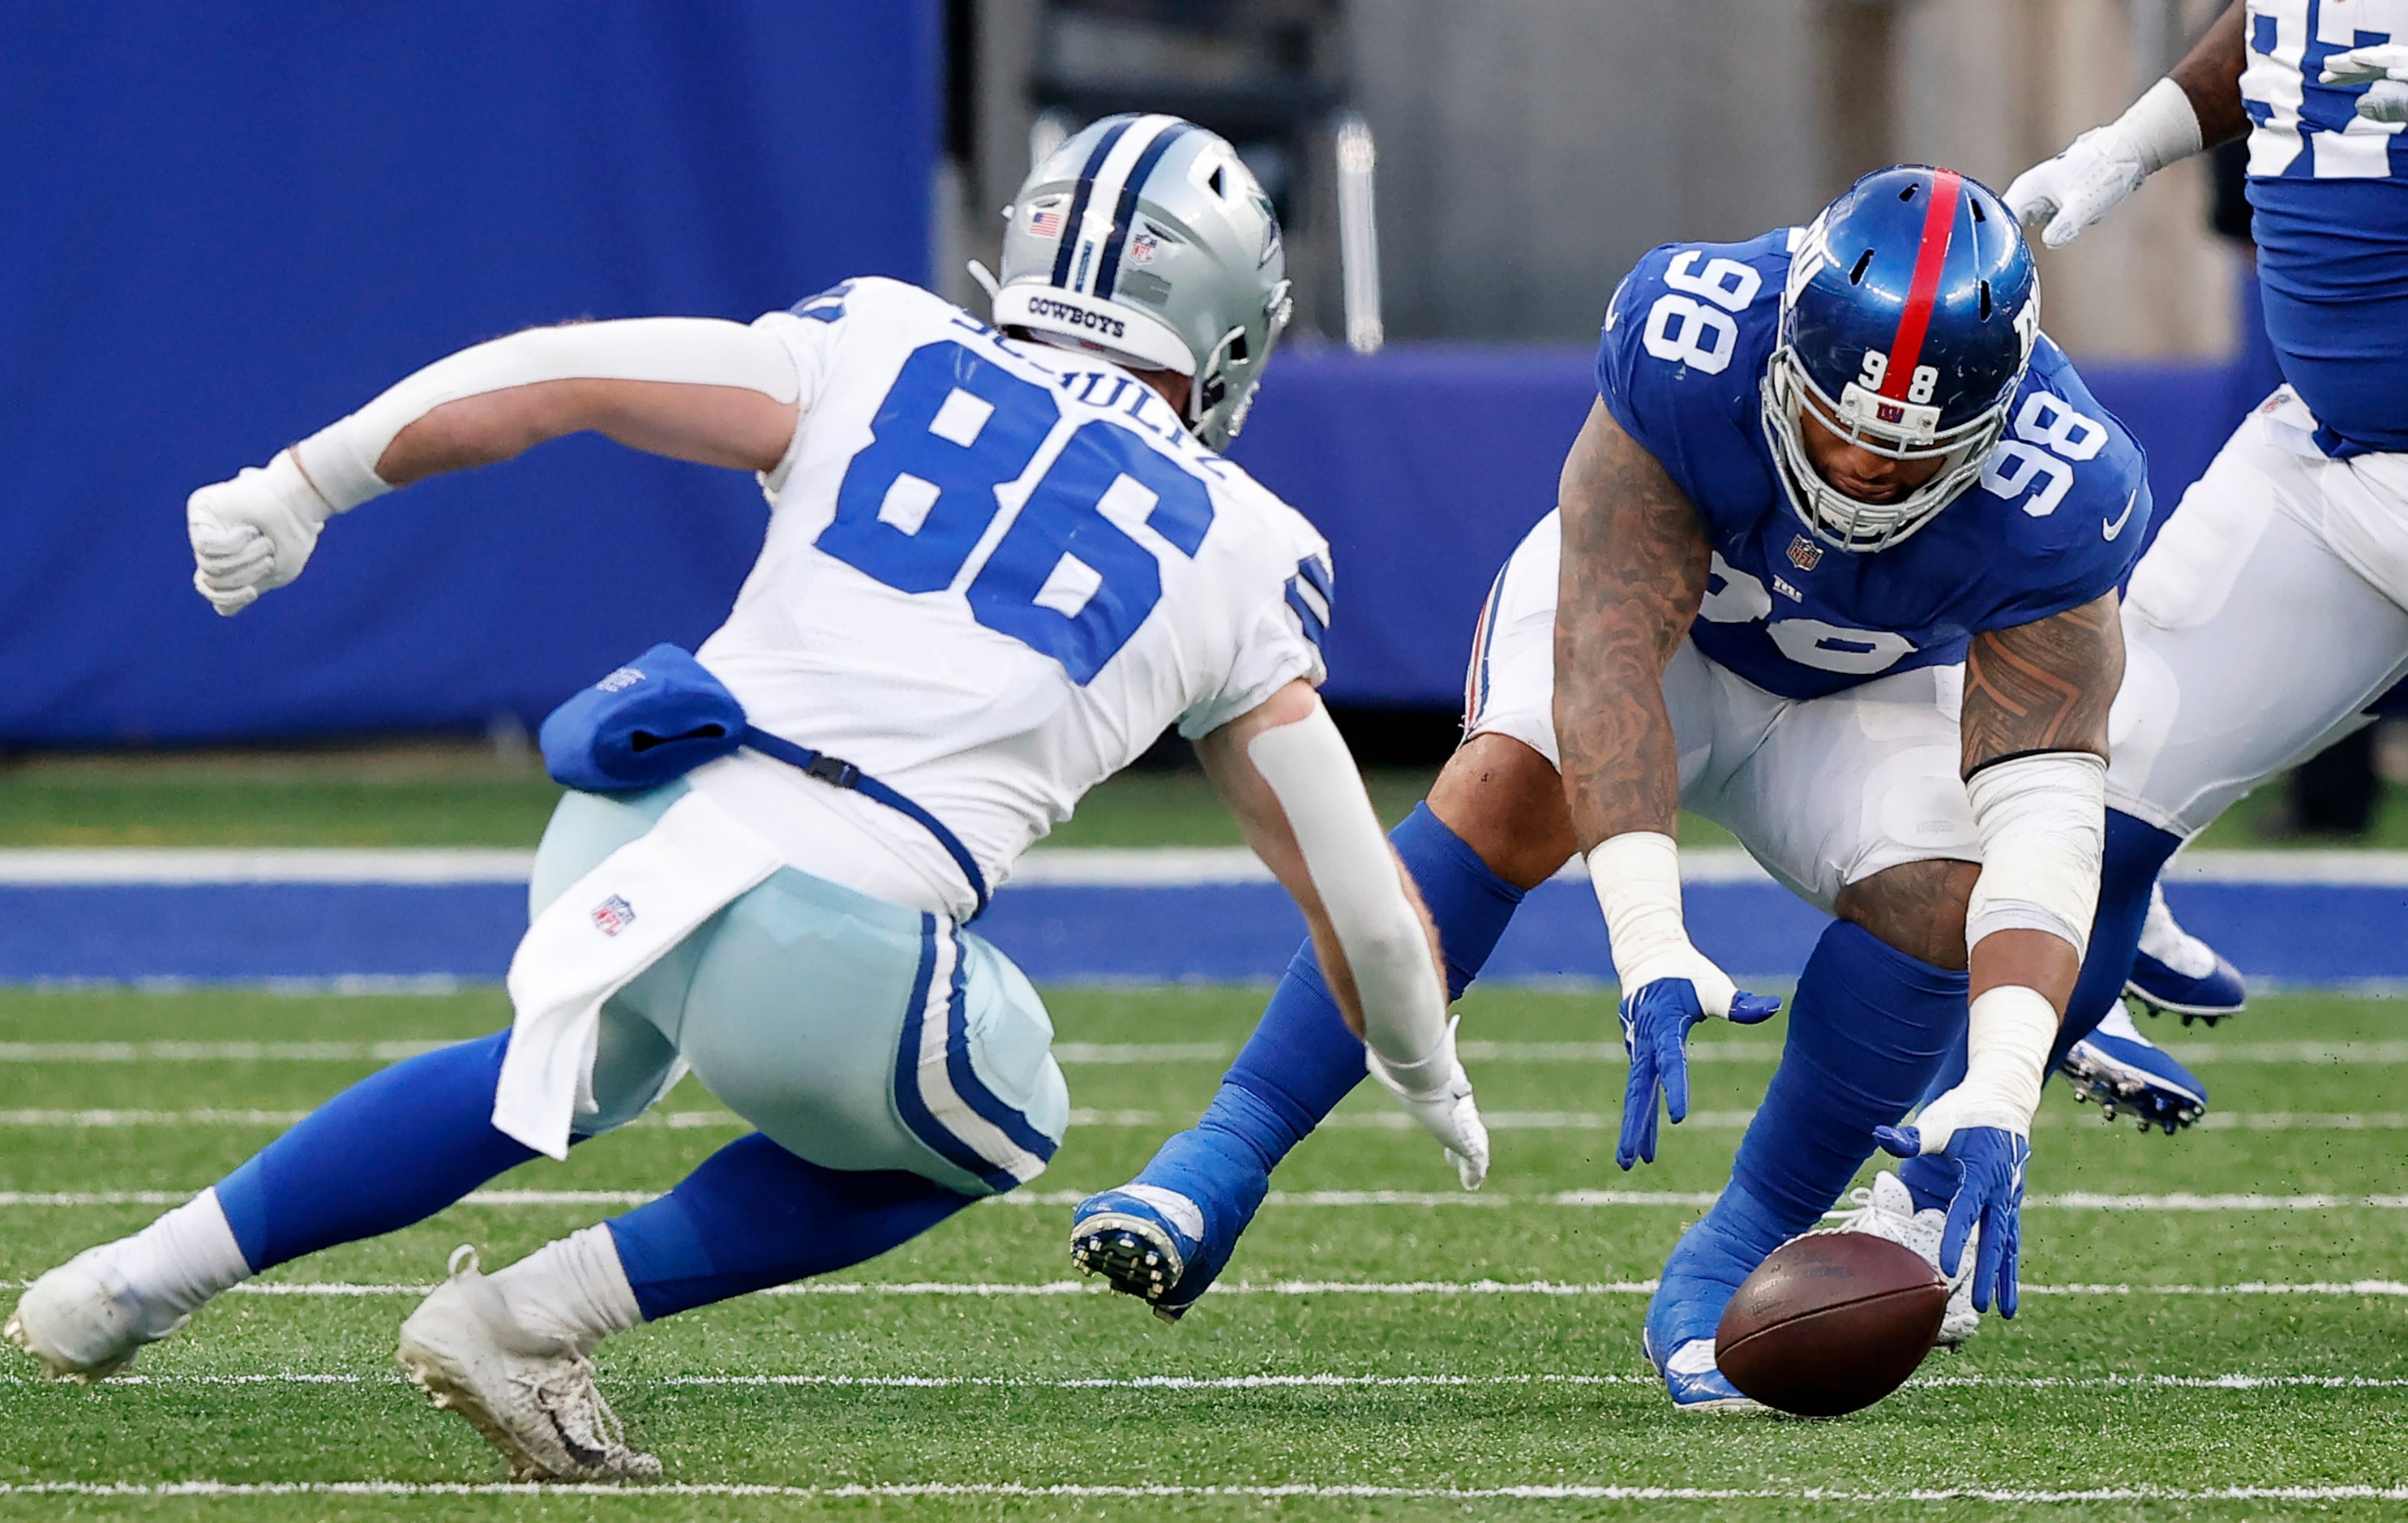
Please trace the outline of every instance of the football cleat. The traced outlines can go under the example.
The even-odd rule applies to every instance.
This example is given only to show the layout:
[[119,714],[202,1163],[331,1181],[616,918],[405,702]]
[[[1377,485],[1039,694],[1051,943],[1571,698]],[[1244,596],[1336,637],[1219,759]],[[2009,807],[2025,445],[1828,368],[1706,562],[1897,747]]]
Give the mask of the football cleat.
[[[1136,1183],[1088,1197],[1075,1208],[1070,1248],[1074,1264],[1084,1272],[1101,1276],[1113,1290],[1143,1300],[1164,1321],[1176,1322],[1209,1285],[1212,1275],[1203,1272],[1205,1225],[1203,1210],[1186,1196],[1154,1185]],[[1197,1284],[1184,1283],[1191,1263],[1199,1271]]]
[[452,1256],[449,1279],[426,1298],[401,1328],[397,1358],[411,1379],[427,1391],[436,1407],[459,1413],[509,1462],[513,1480],[620,1481],[656,1478],[663,1469],[658,1458],[628,1448],[621,1425],[595,1385],[593,1364],[566,1341],[537,1335],[516,1321],[500,1291],[481,1274],[474,1248],[464,1245]]
[[2126,999],[2146,1014],[2176,1013],[2186,1027],[2195,1021],[2213,1026],[2225,1017],[2239,1013],[2245,1006],[2246,986],[2239,971],[2211,946],[2184,930],[2168,910],[2160,888],[2154,890],[2135,960],[2125,987]]
[[1936,1207],[1916,1211],[1911,1191],[1896,1172],[1885,1171],[1877,1174],[1871,1186],[1850,1191],[1851,1206],[1826,1213],[1826,1230],[1862,1232],[1904,1245],[1948,1279],[1950,1293],[1936,1345],[1952,1350],[1958,1350],[1979,1329],[1980,1315],[1971,1303],[1971,1286],[1979,1229],[1969,1232],[1956,1274],[1951,1277],[1938,1262],[1946,1222],[1946,1212]]
[[1227,1132],[1203,1126],[1172,1136],[1130,1184],[1086,1198],[1073,1212],[1072,1259],[1081,1270],[1102,1276],[1112,1289],[1143,1300],[1165,1321],[1178,1321],[1214,1283],[1269,1189],[1268,1173]]
[[125,1368],[144,1345],[166,1338],[184,1327],[190,1315],[151,1304],[136,1292],[116,1264],[116,1243],[89,1249],[41,1276],[23,1294],[5,1328],[5,1336],[40,1362],[51,1377],[89,1384]]
[[2073,1086],[2077,1101],[2098,1101],[2107,1118],[2132,1115],[2143,1130],[2158,1126],[2169,1135],[2199,1119],[2207,1110],[2207,1094],[2201,1080],[2140,1034],[2127,1011],[2112,1009],[2095,1031],[2071,1047],[2059,1067]]
[[1686,1413],[1762,1413],[1770,1410],[1738,1390],[1720,1371],[1715,1361],[1715,1343],[1712,1338],[1689,1340],[1675,1350],[1668,1359],[1657,1362],[1646,1335],[1642,1331],[1642,1348],[1657,1368],[1676,1410]]

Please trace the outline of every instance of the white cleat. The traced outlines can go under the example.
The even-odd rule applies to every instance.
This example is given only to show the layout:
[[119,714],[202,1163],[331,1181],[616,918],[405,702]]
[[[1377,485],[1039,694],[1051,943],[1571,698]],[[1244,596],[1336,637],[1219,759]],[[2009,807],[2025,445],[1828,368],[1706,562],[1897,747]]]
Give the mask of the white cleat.
[[1939,1252],[1946,1223],[1946,1213],[1939,1209],[1914,1210],[1911,1193],[1894,1171],[1879,1172],[1870,1187],[1850,1191],[1853,1209],[1836,1209],[1826,1214],[1827,1230],[1848,1230],[1867,1233],[1908,1247],[1950,1281],[1950,1295],[1937,1341],[1938,1346],[1956,1350],[1979,1329],[1980,1316],[1970,1299],[1979,1228],[1968,1234],[1957,1275],[1948,1277],[1939,1263]]
[[51,1377],[89,1384],[105,1378],[128,1365],[143,1346],[172,1335],[189,1322],[189,1315],[146,1303],[117,1267],[114,1243],[89,1249],[40,1277],[23,1294],[5,1328],[5,1336],[40,1362]]
[[499,1291],[481,1274],[474,1248],[465,1245],[452,1255],[449,1280],[431,1293],[402,1326],[397,1357],[406,1372],[430,1394],[435,1405],[464,1416],[510,1462],[513,1480],[620,1481],[657,1478],[663,1470],[658,1458],[628,1448],[622,1427],[595,1383],[593,1365],[567,1341],[537,1335],[518,1323]]

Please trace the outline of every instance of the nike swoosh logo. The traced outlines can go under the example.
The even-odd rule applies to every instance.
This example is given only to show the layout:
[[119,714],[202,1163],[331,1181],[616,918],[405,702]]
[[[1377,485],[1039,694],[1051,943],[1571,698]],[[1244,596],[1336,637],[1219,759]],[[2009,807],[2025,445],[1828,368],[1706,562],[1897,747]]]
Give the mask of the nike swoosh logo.
[[2137,499],[2137,488],[2128,496],[2123,513],[2113,521],[2101,524],[2102,539],[2111,542],[2117,539],[2130,517]]

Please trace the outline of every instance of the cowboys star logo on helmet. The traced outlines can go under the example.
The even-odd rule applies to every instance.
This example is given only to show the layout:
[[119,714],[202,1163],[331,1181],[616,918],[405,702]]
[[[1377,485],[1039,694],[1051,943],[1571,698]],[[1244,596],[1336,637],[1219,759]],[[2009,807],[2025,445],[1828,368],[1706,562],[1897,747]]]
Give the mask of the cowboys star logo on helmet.
[[1221,449],[1241,427],[1259,375],[1293,309],[1281,232],[1271,202],[1226,138],[1177,117],[1151,114],[1115,116],[1095,122],[1067,141],[1031,173],[1008,218],[1000,275],[992,300],[995,325],[1101,352],[1117,363],[1190,377],[1187,423],[1208,447]]

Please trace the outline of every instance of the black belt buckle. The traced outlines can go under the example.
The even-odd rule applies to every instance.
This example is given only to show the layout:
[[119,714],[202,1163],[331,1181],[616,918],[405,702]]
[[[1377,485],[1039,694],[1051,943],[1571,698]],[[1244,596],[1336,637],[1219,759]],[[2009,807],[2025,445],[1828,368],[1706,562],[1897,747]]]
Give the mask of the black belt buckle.
[[841,758],[823,754],[815,757],[804,769],[811,776],[837,787],[849,790],[856,787],[862,776],[860,769],[853,764]]

